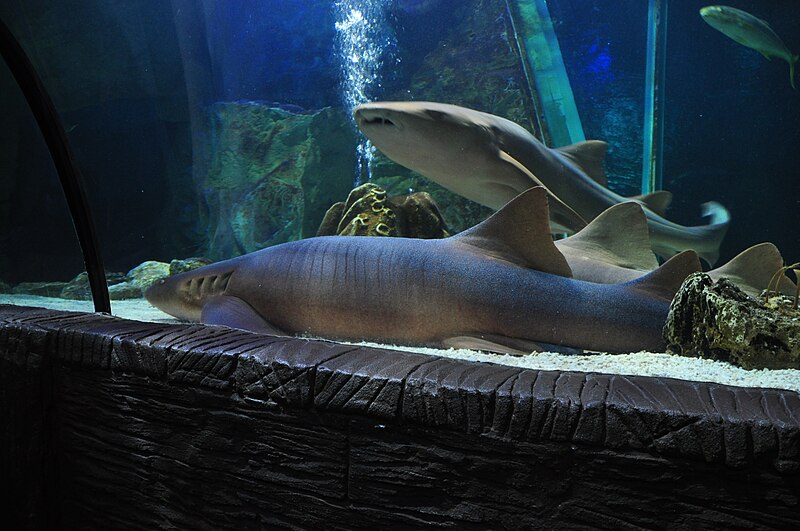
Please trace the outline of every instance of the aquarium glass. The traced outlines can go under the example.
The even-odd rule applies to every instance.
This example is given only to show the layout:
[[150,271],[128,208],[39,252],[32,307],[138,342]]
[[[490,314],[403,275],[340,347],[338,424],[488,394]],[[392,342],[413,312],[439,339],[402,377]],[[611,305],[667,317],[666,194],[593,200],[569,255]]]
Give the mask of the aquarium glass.
[[[88,298],[90,294],[81,252],[58,177],[41,133],[24,97],[6,64],[0,61],[0,114],[3,118],[3,126],[0,130],[0,304],[14,303],[37,306],[44,304],[53,304],[62,308],[71,306],[62,299]],[[83,304],[80,309],[91,310],[91,304]]]
[[[351,116],[354,105],[377,100],[448,102],[510,119],[553,149],[588,138],[608,142],[606,186],[623,197],[641,193],[646,94],[653,89],[647,75],[648,0],[172,0],[145,2],[114,0],[6,0],[0,4],[0,15],[29,53],[54,101],[83,175],[117,312],[121,300],[141,298],[141,287],[167,272],[228,258],[317,235],[324,219],[330,231],[354,230],[342,214],[325,215],[356,186],[370,182],[394,197],[426,192],[425,200],[410,200],[443,223],[414,234],[456,234],[487,218],[493,211],[389,159],[359,132]],[[788,261],[800,260],[800,241],[793,227],[799,203],[797,177],[800,160],[800,93],[789,85],[789,60],[765,57],[714,28],[699,15],[703,2],[661,0],[666,19],[656,104],[663,187],[674,194],[665,218],[686,225],[702,225],[701,204],[716,200],[730,212],[731,224],[720,251],[719,264],[758,241],[774,241]],[[49,158],[6,72],[1,105],[7,111],[2,166],[0,286],[32,281],[70,280],[83,270]],[[792,53],[800,51],[800,8],[791,0],[764,2],[741,0],[735,6],[766,20]]]

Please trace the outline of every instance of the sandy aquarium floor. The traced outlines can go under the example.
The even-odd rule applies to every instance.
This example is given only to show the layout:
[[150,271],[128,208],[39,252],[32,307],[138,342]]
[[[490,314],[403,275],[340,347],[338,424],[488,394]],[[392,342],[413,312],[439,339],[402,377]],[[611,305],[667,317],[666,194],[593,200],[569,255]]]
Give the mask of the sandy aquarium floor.
[[[367,343],[358,344],[482,362],[488,362],[533,369],[574,371],[676,378],[687,380],[704,381],[737,386],[785,389],[800,392],[800,370],[745,370],[725,363],[660,353],[642,352],[631,354],[562,355],[553,353],[536,353],[525,356],[514,356],[491,354],[468,350],[415,348]],[[179,321],[153,307],[143,299],[112,301],[112,311],[114,315],[125,318],[151,322],[175,323]],[[34,296],[0,294],[0,304],[13,304],[71,311],[93,311],[93,304],[89,301],[76,301]]]

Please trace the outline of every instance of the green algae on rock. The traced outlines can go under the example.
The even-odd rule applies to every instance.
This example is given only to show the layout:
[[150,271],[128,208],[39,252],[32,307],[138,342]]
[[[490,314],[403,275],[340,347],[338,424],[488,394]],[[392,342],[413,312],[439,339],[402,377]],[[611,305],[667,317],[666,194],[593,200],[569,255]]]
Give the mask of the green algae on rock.
[[448,233],[443,219],[433,199],[425,191],[403,196],[389,197],[384,189],[373,183],[365,183],[352,190],[344,203],[336,203],[330,207],[318,229],[317,235],[384,236],[397,236],[428,239],[446,237]]
[[746,369],[773,369],[800,368],[800,312],[787,309],[780,311],[748,296],[724,277],[715,283],[706,273],[694,273],[687,278],[673,300],[664,332],[669,351],[676,354],[726,361]]
[[355,161],[355,134],[348,117],[342,109],[327,108],[307,113],[296,113],[259,101],[217,102],[209,107],[209,171],[197,185],[207,209],[205,221],[207,240],[203,253],[214,261],[313,235],[328,206],[350,189]]

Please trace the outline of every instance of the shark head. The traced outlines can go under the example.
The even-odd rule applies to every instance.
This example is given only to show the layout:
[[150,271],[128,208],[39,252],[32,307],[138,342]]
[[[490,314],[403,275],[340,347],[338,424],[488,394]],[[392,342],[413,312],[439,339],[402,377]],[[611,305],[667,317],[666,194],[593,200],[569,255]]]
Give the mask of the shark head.
[[224,294],[232,274],[232,270],[220,271],[217,263],[158,280],[145,291],[144,295],[150,304],[163,311],[180,319],[200,322],[203,305],[211,298]]
[[354,118],[358,127],[376,147],[395,162],[425,175],[439,176],[452,174],[457,168],[481,164],[485,158],[486,146],[494,144],[491,140],[492,131],[487,127],[483,127],[479,119],[482,113],[451,105],[432,102],[377,102],[358,105],[354,111]]
[[523,128],[505,119],[474,110],[443,103],[414,101],[410,102],[376,102],[359,105],[353,112],[356,124],[372,143],[391,160],[424,176],[460,195],[497,210],[518,194],[536,184],[531,173],[506,153],[504,143],[511,131],[530,136]]

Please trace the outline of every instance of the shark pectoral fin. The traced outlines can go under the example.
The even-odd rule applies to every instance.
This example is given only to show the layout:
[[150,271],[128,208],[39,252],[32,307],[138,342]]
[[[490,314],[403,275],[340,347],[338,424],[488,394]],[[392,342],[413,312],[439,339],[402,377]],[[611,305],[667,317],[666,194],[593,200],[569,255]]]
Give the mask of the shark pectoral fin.
[[582,169],[586,175],[599,184],[605,187],[607,186],[607,179],[604,167],[604,162],[607,149],[607,143],[599,140],[589,140],[556,149]]
[[525,267],[565,277],[572,277],[572,272],[565,258],[555,245],[549,231],[549,217],[546,192],[543,187],[535,187],[523,192],[481,223],[448,239],[452,244],[462,246],[474,252],[500,259]]
[[555,352],[563,354],[582,354],[583,350],[524,339],[491,334],[482,334],[478,336],[458,336],[445,339],[442,343],[443,347],[450,348],[476,350],[518,356],[522,356],[537,352]]
[[[784,266],[784,261],[778,248],[772,243],[766,242],[749,247],[740,253],[724,265],[708,272],[709,276],[716,281],[720,278],[726,277],[749,295],[757,298],[763,290],[767,288],[775,273]],[[784,274],[778,282],[778,291],[786,295],[793,296],[797,288],[794,282]]]
[[263,334],[285,336],[286,334],[268,322],[245,301],[237,297],[226,295],[212,297],[203,305],[200,322],[207,324],[222,325],[230,327]]
[[691,274],[703,270],[696,251],[688,250],[675,255],[655,270],[637,279],[628,282],[623,285],[665,300],[671,301],[686,278]]
[[629,197],[628,199],[641,203],[649,209],[660,216],[664,217],[667,209],[671,203],[673,197],[671,192],[662,190],[646,194]]
[[586,222],[580,215],[567,205],[553,193],[531,172],[522,164],[504,151],[500,150],[498,154],[499,158],[521,175],[525,177],[526,181],[530,181],[532,186],[539,186],[543,188],[547,191],[549,202],[550,218],[560,226],[566,228],[570,232],[575,232],[586,226]]
[[638,271],[650,271],[658,268],[658,261],[652,251],[647,220],[641,206],[635,202],[625,202],[613,206],[605,210],[580,231],[572,236],[555,242],[556,247],[562,250],[568,248],[578,252],[582,257]]

